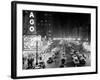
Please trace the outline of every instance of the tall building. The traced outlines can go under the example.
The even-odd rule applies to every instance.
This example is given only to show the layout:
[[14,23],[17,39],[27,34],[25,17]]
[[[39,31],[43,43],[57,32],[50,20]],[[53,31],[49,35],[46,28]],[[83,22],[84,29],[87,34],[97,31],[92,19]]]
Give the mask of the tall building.
[[40,36],[45,37],[45,35],[47,39],[51,38],[53,36],[52,31],[53,33],[53,20],[52,13],[46,12],[36,12],[36,18],[37,16],[36,20],[37,34],[42,35]]

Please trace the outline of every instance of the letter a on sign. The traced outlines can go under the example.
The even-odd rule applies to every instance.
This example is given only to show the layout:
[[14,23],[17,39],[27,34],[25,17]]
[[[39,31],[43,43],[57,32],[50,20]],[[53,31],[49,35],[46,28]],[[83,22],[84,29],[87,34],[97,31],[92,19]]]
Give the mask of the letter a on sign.
[[30,19],[32,16],[34,19],[34,15],[33,12],[30,12],[30,17],[29,15]]

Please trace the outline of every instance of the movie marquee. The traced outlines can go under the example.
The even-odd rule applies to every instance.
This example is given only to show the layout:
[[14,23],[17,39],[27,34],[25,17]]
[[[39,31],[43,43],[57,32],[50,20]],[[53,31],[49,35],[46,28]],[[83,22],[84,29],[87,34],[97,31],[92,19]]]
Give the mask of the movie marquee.
[[84,6],[74,5],[54,4],[43,3],[23,2],[13,1],[12,4],[12,64],[11,77],[14,78],[32,78],[39,77],[56,76],[84,74],[98,73],[97,72],[97,44],[97,36],[97,7],[95,6]]

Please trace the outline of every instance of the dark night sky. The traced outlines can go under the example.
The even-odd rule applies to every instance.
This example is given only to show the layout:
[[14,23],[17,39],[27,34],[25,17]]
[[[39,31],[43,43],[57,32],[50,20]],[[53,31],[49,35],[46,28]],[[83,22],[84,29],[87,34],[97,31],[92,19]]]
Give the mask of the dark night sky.
[[[42,35],[46,35],[48,32],[48,30],[52,30],[51,31],[54,37],[66,37],[70,36],[74,37],[77,36],[81,36],[83,38],[88,38],[86,37],[90,38],[90,25],[91,27],[90,22],[91,18],[90,20],[90,14],[76,13],[70,13],[54,12],[48,12],[34,11],[35,14],[36,12],[36,26],[38,34]],[[29,25],[27,22],[29,19],[27,16],[29,16],[29,12],[31,11],[28,11],[23,13],[24,15],[23,14],[24,18],[22,19],[26,20],[26,23],[24,21],[24,23],[26,26],[26,28],[28,24]],[[27,19],[25,18],[27,17]]]
[[[53,20],[54,24],[54,27],[53,25],[54,29],[53,29],[55,33],[56,31],[56,35],[57,34],[61,33],[67,36],[76,36],[78,32],[78,28],[80,32],[79,34],[84,34],[81,36],[85,36],[83,35],[89,33],[90,35],[89,31],[90,33],[90,15],[89,14],[85,14],[71,13],[63,13],[59,14],[57,12],[54,16],[54,22]],[[84,33],[85,34],[82,33],[83,31]]]

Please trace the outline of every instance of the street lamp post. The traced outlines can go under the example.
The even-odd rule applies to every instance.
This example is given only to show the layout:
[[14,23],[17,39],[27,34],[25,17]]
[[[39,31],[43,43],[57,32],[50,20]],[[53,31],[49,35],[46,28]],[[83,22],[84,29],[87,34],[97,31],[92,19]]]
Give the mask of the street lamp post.
[[36,41],[36,65],[38,65],[38,41]]

